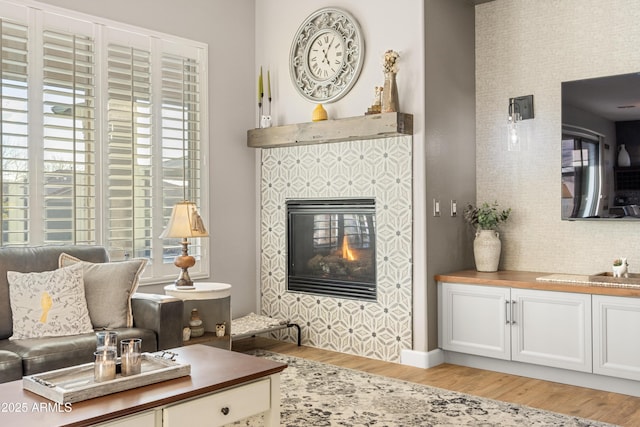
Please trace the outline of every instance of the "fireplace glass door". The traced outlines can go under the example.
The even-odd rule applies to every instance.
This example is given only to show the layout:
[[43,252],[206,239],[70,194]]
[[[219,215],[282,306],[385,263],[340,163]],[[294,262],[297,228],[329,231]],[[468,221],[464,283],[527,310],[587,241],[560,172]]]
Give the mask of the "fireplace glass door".
[[288,231],[288,290],[330,296],[368,300],[376,300],[376,262],[375,200],[371,199],[334,199],[328,200],[304,199],[302,200],[288,200],[287,205]]

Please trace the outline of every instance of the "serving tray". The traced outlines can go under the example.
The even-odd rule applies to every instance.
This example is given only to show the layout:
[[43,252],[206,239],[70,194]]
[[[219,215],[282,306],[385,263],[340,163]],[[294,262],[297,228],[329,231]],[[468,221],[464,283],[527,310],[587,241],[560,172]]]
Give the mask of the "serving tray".
[[189,375],[191,370],[190,364],[183,364],[159,354],[142,353],[141,374],[129,376],[122,376],[118,373],[113,381],[94,382],[94,362],[23,377],[23,388],[58,403],[74,403],[130,389]]
[[613,277],[613,272],[605,272],[594,275],[588,277],[591,282],[611,284],[623,287],[640,287],[640,274],[634,273],[628,273],[626,277]]

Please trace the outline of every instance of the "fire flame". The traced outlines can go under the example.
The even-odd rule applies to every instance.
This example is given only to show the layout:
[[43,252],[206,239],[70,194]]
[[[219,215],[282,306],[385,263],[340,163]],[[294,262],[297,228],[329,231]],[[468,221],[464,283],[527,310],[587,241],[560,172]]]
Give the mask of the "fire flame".
[[355,261],[356,259],[355,255],[354,254],[349,247],[348,243],[348,239],[345,235],[343,239],[342,250],[342,258],[351,261]]

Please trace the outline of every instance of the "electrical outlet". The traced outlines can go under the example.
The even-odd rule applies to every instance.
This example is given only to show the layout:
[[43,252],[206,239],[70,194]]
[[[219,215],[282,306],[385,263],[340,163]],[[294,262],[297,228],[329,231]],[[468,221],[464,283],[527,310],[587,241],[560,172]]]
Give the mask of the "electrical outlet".
[[433,199],[433,213],[434,217],[440,217],[441,213],[440,206],[440,201],[436,199]]

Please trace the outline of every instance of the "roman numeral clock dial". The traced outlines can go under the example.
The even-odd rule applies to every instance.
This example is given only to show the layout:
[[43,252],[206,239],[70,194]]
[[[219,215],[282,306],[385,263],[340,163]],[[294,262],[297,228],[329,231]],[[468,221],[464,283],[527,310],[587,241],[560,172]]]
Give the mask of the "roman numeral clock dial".
[[321,81],[335,77],[342,68],[344,61],[344,55],[345,51],[341,36],[337,33],[332,31],[327,31],[320,33],[310,45],[308,56],[308,60],[311,75],[316,79]]
[[360,28],[354,18],[345,11],[333,8],[324,8],[313,13],[301,25],[293,41],[290,54],[290,72],[293,84],[302,96],[314,102],[321,103],[328,103],[338,100],[348,92],[356,82],[362,67],[364,56],[364,43],[362,39]]

